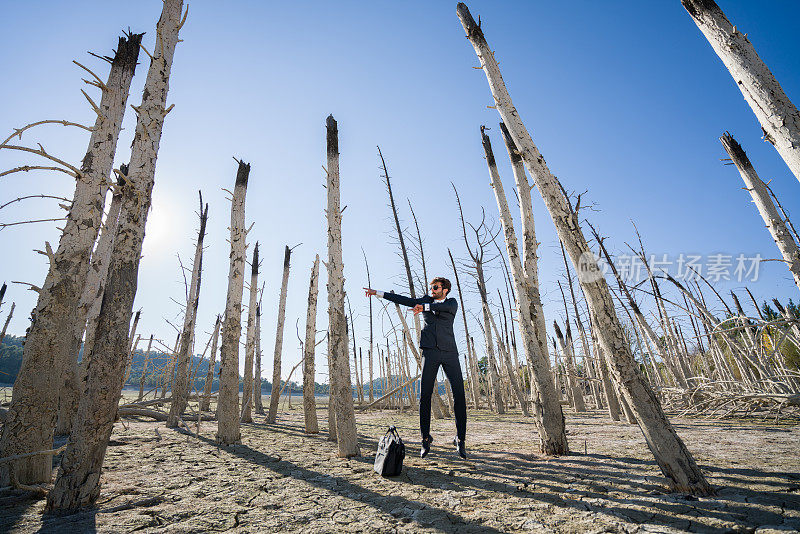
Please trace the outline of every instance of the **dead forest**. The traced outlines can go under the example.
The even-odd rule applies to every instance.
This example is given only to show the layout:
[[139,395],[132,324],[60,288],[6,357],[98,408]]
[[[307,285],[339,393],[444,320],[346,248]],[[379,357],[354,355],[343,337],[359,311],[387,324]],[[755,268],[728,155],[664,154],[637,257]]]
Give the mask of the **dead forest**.
[[[347,203],[341,184],[357,179],[340,171],[339,129],[347,129],[347,117],[319,117],[326,137],[318,139],[322,180],[328,203],[319,207],[327,233],[327,250],[316,251],[313,265],[293,265],[294,243],[269,251],[248,235],[263,213],[245,209],[251,172],[260,162],[232,158],[226,190],[231,212],[210,214],[205,191],[193,192],[197,208],[192,237],[193,257],[180,267],[186,290],[174,339],[161,340],[137,327],[141,316],[155,311],[134,309],[139,273],[162,133],[170,121],[170,73],[177,48],[193,46],[180,32],[192,20],[184,0],[164,0],[152,51],[142,46],[142,33],[124,32],[111,56],[96,56],[99,69],[76,63],[86,76],[83,95],[97,118],[92,126],[53,118],[16,126],[0,144],[0,150],[35,156],[39,162],[0,170],[0,177],[35,170],[65,174],[75,181],[73,198],[59,200],[65,213],[58,242],[36,245],[49,264],[46,279],[28,287],[38,295],[22,350],[22,363],[10,396],[0,409],[0,501],[15,506],[36,501],[44,518],[60,518],[102,505],[109,462],[122,431],[158,436],[158,444],[236,451],[256,435],[271,445],[285,439],[308,440],[338,477],[369,467],[385,419],[407,423],[410,470],[426,469],[417,456],[416,418],[421,374],[420,318],[391,303],[346,293],[343,246],[358,246],[357,236],[342,235]],[[535,484],[538,467],[563,462],[567,472],[592,439],[573,425],[585,421],[642,441],[659,476],[658,491],[694,499],[714,498],[720,490],[683,434],[688,421],[727,420],[796,427],[800,414],[800,319],[796,293],[760,303],[749,288],[725,294],[701,272],[681,279],[660,266],[636,227],[634,239],[604,234],[581,194],[573,194],[568,177],[556,178],[513,102],[488,36],[463,2],[456,13],[487,82],[498,122],[475,127],[475,145],[485,160],[485,187],[497,204],[477,213],[462,205],[464,183],[444,181],[459,220],[426,221],[393,192],[392,162],[378,146],[375,157],[388,206],[392,252],[402,257],[401,290],[413,298],[422,296],[432,276],[448,276],[460,305],[456,319],[469,416],[486,435],[496,420],[498,435],[523,439],[530,445],[513,464]],[[681,4],[728,71],[761,125],[765,139],[800,181],[800,115],[752,44],[712,0],[681,0]],[[800,290],[800,236],[768,180],[761,179],[743,148],[759,139],[735,140],[729,132],[719,132],[735,186],[747,190],[780,259]],[[199,325],[197,310],[207,286],[222,283],[204,276],[203,263],[208,254],[229,257],[225,302],[214,302],[216,322]],[[89,144],[80,163],[60,159],[57,148],[36,143],[35,132],[54,125],[88,132]],[[563,276],[556,280],[540,279],[536,225],[554,225],[563,262]],[[449,264],[433,268],[424,255],[432,246],[421,227],[448,224],[460,238],[460,248],[447,249]],[[453,415],[453,397],[448,380],[440,379],[432,395],[434,424],[445,425]],[[264,258],[282,263],[278,303],[264,299]],[[383,283],[370,277],[370,256],[362,249],[363,265],[347,265],[347,276],[370,288]],[[628,239],[629,259],[639,266],[642,279],[631,283],[615,251]],[[124,114],[135,113],[136,127],[131,147],[117,146]],[[262,337],[262,316],[267,308],[277,311],[275,338]],[[225,228],[227,241],[210,247],[205,239],[210,225]],[[304,302],[305,321],[286,315],[288,298]],[[146,77],[141,102],[132,102],[130,87],[135,75]],[[16,306],[4,306],[5,283],[0,293],[4,338]],[[450,529],[409,516],[405,529]],[[544,293],[557,295],[559,314],[545,316]],[[124,393],[137,354],[138,394]],[[475,519],[474,531],[526,530],[531,526],[491,527]],[[318,317],[320,286],[324,277],[328,323]],[[469,449],[470,461],[491,462],[495,452]],[[327,398],[314,389],[321,368],[327,369]],[[298,451],[258,450],[283,462]],[[534,204],[540,197],[550,218],[534,218]],[[302,295],[289,291],[289,277],[302,281]],[[132,497],[126,510],[157,503]],[[795,512],[783,527],[799,529],[800,520]],[[294,381],[303,401],[292,407]],[[262,383],[271,380],[271,392],[262,400]],[[297,529],[278,522],[269,530]],[[798,471],[797,457],[783,468]],[[508,162],[513,176],[500,175]],[[331,531],[347,527],[333,521]]]

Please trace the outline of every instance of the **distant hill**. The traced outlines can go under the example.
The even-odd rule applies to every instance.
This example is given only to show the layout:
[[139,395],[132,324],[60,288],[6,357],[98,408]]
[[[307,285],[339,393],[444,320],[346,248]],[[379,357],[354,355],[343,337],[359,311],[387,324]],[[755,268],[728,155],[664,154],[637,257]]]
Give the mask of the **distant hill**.
[[[21,365],[23,348],[25,338],[21,336],[6,335],[0,348],[0,383],[13,384]],[[152,389],[156,384],[156,376],[153,371],[162,372],[171,356],[160,351],[151,351],[148,361],[147,371],[145,379],[145,391]],[[195,354],[192,358],[190,367],[194,381],[190,389],[199,391],[203,388],[208,368],[208,361]],[[129,376],[125,384],[129,387],[138,388],[144,364],[145,350],[137,349],[134,355]],[[215,363],[212,391],[219,390],[219,357]],[[315,383],[315,395],[329,395],[329,389],[328,384]],[[382,381],[376,378],[373,382],[373,390],[376,398],[383,394],[381,389]],[[270,394],[272,390],[272,382],[263,378],[261,387],[263,394]],[[293,380],[290,385],[294,393],[302,393],[302,379],[298,382]],[[398,378],[394,376],[390,382],[389,390],[399,384]],[[439,394],[445,394],[445,387],[440,382],[439,389]],[[369,386],[367,382],[363,388],[366,396],[368,394]],[[242,388],[242,380],[240,376],[240,391]],[[282,379],[281,386],[285,383]],[[353,389],[355,395],[355,383]]]

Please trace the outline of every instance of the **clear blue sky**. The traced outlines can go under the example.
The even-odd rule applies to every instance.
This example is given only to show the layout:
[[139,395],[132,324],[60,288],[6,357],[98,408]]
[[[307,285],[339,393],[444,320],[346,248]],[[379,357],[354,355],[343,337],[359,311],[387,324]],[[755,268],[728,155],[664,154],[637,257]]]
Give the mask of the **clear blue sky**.
[[[299,356],[294,320],[303,328],[308,277],[314,254],[327,255],[324,208],[325,118],[331,112],[339,122],[346,282],[362,347],[367,326],[362,246],[370,260],[374,287],[404,291],[403,270],[396,253],[376,147],[380,145],[387,160],[404,223],[412,224],[406,200],[411,199],[424,234],[429,273],[450,276],[446,247],[465,257],[450,180],[458,185],[468,220],[479,218],[481,205],[494,220],[497,212],[480,143],[479,125],[488,124],[509,196],[513,185],[485,77],[455,13],[455,2],[192,2],[172,71],[169,102],[176,104],[165,123],[135,307],[143,309],[139,330],[173,343],[175,334],[164,318],[178,324],[184,291],[176,254],[189,263],[196,229],[197,189],[202,189],[210,211],[196,351],[201,352],[216,315],[224,309],[229,248],[226,241],[230,210],[222,188],[233,185],[236,168],[232,155],[252,164],[246,214],[264,256],[263,376],[270,377],[276,314],[284,245],[302,243],[293,253],[283,355],[285,377]],[[654,2],[469,2],[497,56],[516,106],[553,171],[570,191],[583,192],[598,211],[588,214],[616,253],[635,238],[630,220],[637,223],[649,252],[677,257],[680,253],[780,256],[733,167],[718,161],[726,156],[718,138],[727,129],[741,142],[763,179],[768,180],[792,215],[800,213],[800,186],[773,148],[761,140],[760,126],[729,75],[678,0]],[[0,93],[0,133],[40,119],[65,119],[91,124],[93,116],[81,93],[83,72],[71,63],[74,58],[106,78],[108,65],[86,55],[86,50],[109,55],[123,29],[146,33],[144,44],[151,51],[161,4],[158,0],[127,3],[41,1],[5,5],[0,47],[6,51]],[[794,102],[800,102],[799,3],[787,1],[755,2],[721,0],[720,5],[735,25],[748,36]],[[0,230],[0,246],[7,254],[1,278],[41,284],[46,272],[45,258],[32,250],[59,239],[55,223],[43,223]],[[551,221],[534,191],[537,231],[541,244],[541,279],[549,324],[562,313],[556,284],[564,271]],[[88,134],[83,131],[45,125],[22,139],[77,164],[85,151]],[[29,173],[0,179],[0,200],[41,192],[71,197],[73,185],[65,175]],[[787,268],[768,261],[750,287],[759,299],[798,297]],[[55,201],[32,199],[0,210],[1,222],[59,216]],[[23,335],[36,296],[21,285],[9,284],[3,318],[12,300],[18,305],[9,333]],[[128,112],[115,164],[126,162],[135,122]],[[148,62],[143,53],[129,103],[138,105]],[[318,328],[327,326],[326,277],[322,275]],[[2,169],[32,161],[17,153],[0,153]],[[497,264],[490,268],[492,294],[501,281]],[[318,381],[327,381],[325,358],[318,359]],[[479,312],[474,295],[467,295],[471,313]],[[720,289],[743,288],[736,282],[719,284]],[[382,323],[376,319],[376,338],[382,339]],[[473,335],[482,338],[473,320]]]

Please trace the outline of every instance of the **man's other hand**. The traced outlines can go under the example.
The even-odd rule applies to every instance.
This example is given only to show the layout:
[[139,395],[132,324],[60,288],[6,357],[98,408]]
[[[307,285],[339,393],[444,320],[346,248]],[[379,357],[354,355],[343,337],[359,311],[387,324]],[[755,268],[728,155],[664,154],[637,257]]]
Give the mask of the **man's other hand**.
[[366,288],[362,288],[365,290],[365,296],[368,297],[375,295],[376,295],[377,291],[373,289],[364,287]]
[[413,309],[414,315],[416,315],[423,311],[424,311],[424,306],[421,304],[416,304]]

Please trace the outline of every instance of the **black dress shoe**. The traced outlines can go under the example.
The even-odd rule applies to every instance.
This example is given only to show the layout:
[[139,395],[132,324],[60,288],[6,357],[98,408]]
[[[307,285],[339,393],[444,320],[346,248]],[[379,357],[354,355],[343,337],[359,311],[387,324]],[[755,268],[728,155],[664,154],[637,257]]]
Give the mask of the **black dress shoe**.
[[425,458],[430,451],[430,446],[434,439],[430,436],[426,437],[428,438],[423,439],[421,443],[420,458]]
[[460,440],[456,437],[454,437],[453,442],[454,446],[456,447],[456,451],[459,456],[463,459],[467,459],[465,446],[465,442]]

